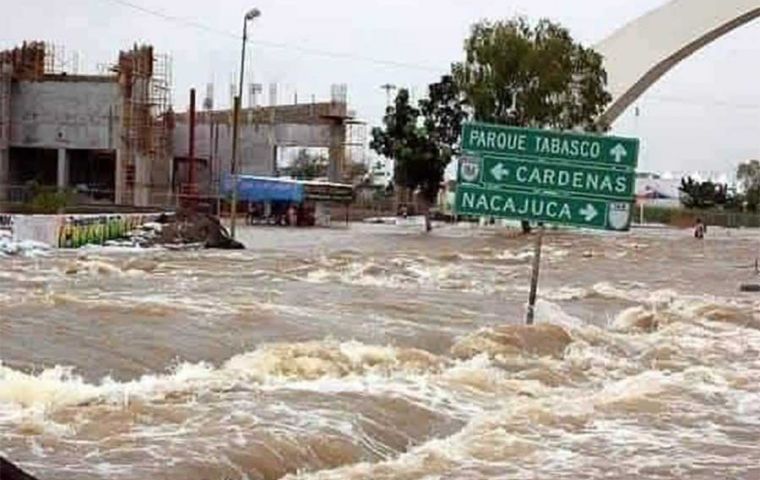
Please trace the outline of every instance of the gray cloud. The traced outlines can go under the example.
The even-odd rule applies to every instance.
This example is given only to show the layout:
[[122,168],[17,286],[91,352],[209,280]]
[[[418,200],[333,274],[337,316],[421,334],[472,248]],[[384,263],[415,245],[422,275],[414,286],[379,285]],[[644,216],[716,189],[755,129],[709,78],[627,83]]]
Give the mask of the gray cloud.
[[[253,81],[281,83],[288,99],[297,91],[300,99],[328,97],[331,83],[347,83],[352,106],[370,123],[378,123],[385,105],[385,95],[378,86],[388,82],[424,93],[425,86],[447,71],[450,64],[462,57],[462,44],[471,24],[481,18],[501,18],[521,14],[534,18],[545,16],[561,21],[581,40],[592,45],[628,21],[663,3],[663,0],[516,0],[504,3],[487,0],[321,0],[222,0],[215,2],[192,0],[128,0],[142,7],[162,12],[174,20],[163,19],[126,6],[119,0],[28,0],[14,4],[12,14],[0,17],[0,46],[7,47],[26,39],[43,39],[81,53],[89,69],[114,61],[119,50],[137,42],[148,42],[173,56],[176,106],[181,110],[186,105],[187,91],[192,85],[202,90],[209,81],[215,82],[217,104],[226,105],[230,81],[239,62],[239,32],[244,11],[255,4],[264,14],[254,25],[251,55]],[[642,168],[657,170],[729,170],[737,161],[759,156],[757,136],[760,125],[760,94],[756,86],[759,25],[753,24],[729,35],[675,69],[640,100],[638,117],[632,108],[615,125],[616,133],[641,136],[644,147]]]

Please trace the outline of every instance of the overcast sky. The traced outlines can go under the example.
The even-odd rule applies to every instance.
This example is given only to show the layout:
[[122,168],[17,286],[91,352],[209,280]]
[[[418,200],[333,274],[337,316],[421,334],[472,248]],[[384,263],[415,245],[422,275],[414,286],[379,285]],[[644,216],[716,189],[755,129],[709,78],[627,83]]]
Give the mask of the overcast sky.
[[[666,2],[659,0],[359,0],[66,0],[27,0],[16,2],[0,16],[0,47],[9,47],[27,39],[46,40],[80,53],[88,71],[114,61],[118,51],[136,42],[151,42],[159,51],[172,54],[176,109],[186,109],[189,87],[194,86],[204,93],[206,82],[215,82],[217,106],[228,105],[229,84],[239,62],[239,40],[243,12],[255,5],[264,13],[253,26],[251,61],[254,82],[281,83],[281,102],[298,92],[299,100],[329,98],[331,84],[347,83],[351,107],[370,124],[378,124],[387,100],[379,85],[386,83],[409,87],[420,96],[426,85],[448,71],[449,64],[462,58],[462,45],[471,24],[481,18],[498,19],[521,14],[533,19],[547,16],[566,25],[578,39],[591,46],[629,21]],[[730,171],[739,161],[760,156],[760,22],[755,22],[712,44],[673,70],[638,101],[638,117],[632,107],[614,126],[615,133],[642,138],[641,169],[661,171]],[[139,11],[135,6],[164,13],[169,19]]]

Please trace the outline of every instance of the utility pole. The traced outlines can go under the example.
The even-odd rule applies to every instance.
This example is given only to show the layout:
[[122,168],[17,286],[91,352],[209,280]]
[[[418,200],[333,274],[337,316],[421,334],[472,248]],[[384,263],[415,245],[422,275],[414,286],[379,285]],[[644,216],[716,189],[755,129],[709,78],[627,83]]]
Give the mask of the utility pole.
[[191,196],[185,203],[194,209],[195,205],[195,141],[196,119],[196,91],[193,87],[190,91],[189,124],[189,144],[188,148],[189,166],[188,178],[189,188],[187,192]]
[[386,91],[387,104],[387,108],[391,107],[392,99],[391,92],[392,92],[398,89],[397,88],[394,84],[386,83],[388,84],[381,85],[381,87],[380,88]]

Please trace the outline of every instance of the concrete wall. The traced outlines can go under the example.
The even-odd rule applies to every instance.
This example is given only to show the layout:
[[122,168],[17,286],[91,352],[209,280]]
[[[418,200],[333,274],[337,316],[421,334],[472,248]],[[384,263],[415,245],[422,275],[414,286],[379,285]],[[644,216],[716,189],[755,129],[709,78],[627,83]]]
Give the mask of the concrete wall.
[[11,114],[10,109],[10,96],[12,76],[12,71],[9,65],[4,64],[0,66],[0,201],[5,200],[9,181],[9,155]]
[[88,244],[101,245],[110,240],[122,238],[130,231],[134,230],[146,223],[156,221],[162,213],[137,214],[63,215],[3,215],[0,219],[0,227],[10,232],[15,242],[33,241],[43,243],[55,248],[77,248]]
[[[246,124],[241,126],[240,135],[240,159],[239,172],[244,174],[273,175],[275,167],[275,146],[288,147],[296,146],[329,148],[334,142],[331,135],[335,127],[328,125],[281,124],[269,125],[256,125]],[[196,126],[195,157],[200,158],[209,158],[209,149],[212,148],[215,165],[221,164],[221,172],[230,172],[232,129],[228,123],[214,124],[213,142],[210,124],[200,121]],[[189,157],[189,126],[184,123],[177,123],[174,133],[174,157]]]
[[[341,181],[345,169],[346,131],[345,122],[349,119],[346,103],[321,102],[309,104],[287,105],[247,109],[241,112],[241,135],[239,172],[245,174],[272,175],[275,171],[276,147],[317,147],[328,148],[330,160],[329,177],[334,181]],[[195,154],[197,158],[209,158],[210,144],[215,171],[221,164],[221,173],[230,172],[231,160],[231,112],[227,111],[199,112],[197,116]],[[178,114],[174,135],[174,157],[188,157],[188,144],[189,130],[187,113]],[[212,135],[210,125],[214,125]]]
[[47,80],[43,82],[17,82],[12,85],[10,146],[17,147],[117,150],[121,124],[120,115],[121,96],[118,83],[114,81],[81,81],[67,80],[55,81]]

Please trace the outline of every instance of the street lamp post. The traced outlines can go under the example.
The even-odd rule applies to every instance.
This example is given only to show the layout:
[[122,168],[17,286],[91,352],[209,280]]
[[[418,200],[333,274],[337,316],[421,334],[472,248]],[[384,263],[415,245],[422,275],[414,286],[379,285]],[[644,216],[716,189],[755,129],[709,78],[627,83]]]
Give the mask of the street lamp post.
[[247,41],[248,37],[247,32],[247,25],[262,14],[259,9],[253,8],[245,14],[244,18],[241,55],[241,61],[239,85],[238,94],[234,101],[233,137],[232,142],[232,157],[231,164],[233,189],[232,190],[231,217],[231,225],[230,232],[232,237],[235,238],[238,195],[238,164],[237,166],[238,152],[239,132],[241,101],[243,93],[243,89],[245,65],[245,54]]

